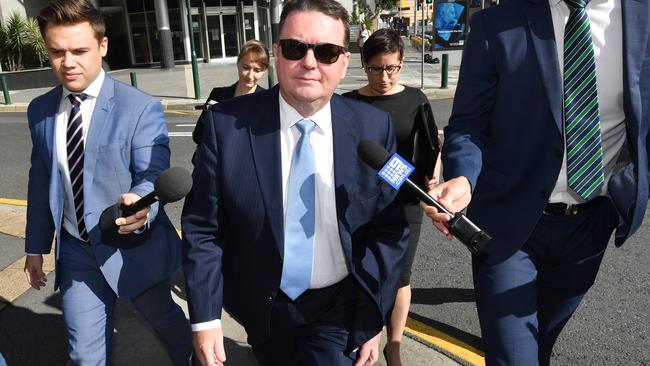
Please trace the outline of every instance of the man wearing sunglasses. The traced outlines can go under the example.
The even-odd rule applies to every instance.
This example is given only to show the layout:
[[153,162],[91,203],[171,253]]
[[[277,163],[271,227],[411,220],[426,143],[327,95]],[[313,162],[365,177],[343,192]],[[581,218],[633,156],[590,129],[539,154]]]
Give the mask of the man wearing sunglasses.
[[285,0],[279,27],[279,43],[274,46],[279,85],[269,90],[217,104],[206,113],[205,130],[194,173],[194,187],[185,204],[182,220],[184,238],[186,286],[197,357],[205,365],[222,364],[226,359],[220,322],[222,306],[243,324],[260,365],[372,365],[378,360],[379,333],[390,317],[407,244],[408,228],[400,203],[396,201],[392,188],[380,182],[374,171],[357,157],[357,146],[361,140],[374,140],[390,151],[395,151],[395,139],[389,115],[369,105],[335,95],[334,90],[345,75],[350,57],[347,47],[349,36],[348,14],[338,2],[331,0]]

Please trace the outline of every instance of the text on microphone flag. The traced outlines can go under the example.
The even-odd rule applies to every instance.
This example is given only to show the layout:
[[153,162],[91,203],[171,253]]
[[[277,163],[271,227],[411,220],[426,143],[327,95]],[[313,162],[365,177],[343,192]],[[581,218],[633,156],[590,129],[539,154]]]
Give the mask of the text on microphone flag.
[[394,153],[387,161],[382,168],[378,171],[377,175],[393,187],[394,189],[399,190],[402,185],[414,170],[414,166],[396,153]]

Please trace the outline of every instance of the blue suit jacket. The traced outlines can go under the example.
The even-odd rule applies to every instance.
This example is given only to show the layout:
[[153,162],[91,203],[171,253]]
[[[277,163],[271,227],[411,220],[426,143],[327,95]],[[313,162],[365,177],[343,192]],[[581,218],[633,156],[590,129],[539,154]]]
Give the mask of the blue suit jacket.
[[[548,0],[509,0],[497,6],[475,14],[472,20],[472,31],[465,48],[452,116],[446,129],[443,156],[445,180],[460,176],[467,176],[473,188],[473,197],[467,213],[478,225],[492,234],[493,240],[489,247],[489,261],[500,261],[518,250],[532,232],[553,189],[560,170],[563,156],[562,81]],[[623,32],[623,67],[624,105],[627,128],[627,143],[621,153],[620,168],[609,181],[609,194],[620,213],[620,223],[616,231],[616,242],[619,246],[640,226],[648,199],[648,159],[647,142],[650,117],[650,2],[643,0],[622,0]]]
[[[248,333],[258,339],[269,338],[270,311],[280,285],[283,251],[283,209],[280,148],[279,89],[275,88],[214,105],[206,115],[203,138],[193,176],[194,182],[193,190],[186,200],[182,220],[185,261],[186,286],[192,324],[220,318],[223,304],[244,325]],[[394,200],[395,193],[390,186],[381,182],[374,171],[357,157],[357,146],[361,139],[373,139],[394,153],[395,139],[389,115],[364,103],[334,95],[331,100],[334,153],[335,193],[339,232],[348,268],[369,301],[360,305],[355,330],[377,333],[390,316],[402,267],[402,260],[407,246],[408,228],[401,205]],[[363,340],[361,336],[352,341],[358,345]]]
[[[102,273],[113,290],[121,296],[132,297],[168,277],[180,264],[181,243],[176,231],[163,210],[156,205],[152,206],[149,229],[139,235],[131,234],[127,237],[115,237],[103,235],[98,226],[99,217],[105,208],[115,204],[122,193],[130,192],[143,196],[152,191],[154,182],[161,172],[169,167],[170,153],[166,126],[160,102],[150,96],[106,75],[95,105],[86,141],[83,182],[84,214],[91,244]],[[55,123],[63,88],[59,86],[33,100],[28,107],[28,118],[33,146],[29,176],[26,239],[26,253],[49,253],[53,236],[59,244],[62,226],[63,204],[63,192],[55,145]],[[130,240],[143,241],[142,245],[126,250],[106,245],[109,240]]]

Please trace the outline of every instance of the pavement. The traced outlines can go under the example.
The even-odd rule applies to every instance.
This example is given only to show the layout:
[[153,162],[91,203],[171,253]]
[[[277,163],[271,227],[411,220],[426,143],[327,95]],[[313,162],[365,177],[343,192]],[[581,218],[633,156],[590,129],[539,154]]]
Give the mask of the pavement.
[[[213,87],[230,85],[237,80],[236,64],[232,61],[221,61],[219,62],[198,64],[198,69],[200,89],[200,99],[195,97],[191,65],[178,65],[169,70],[163,70],[156,68],[145,68],[114,70],[108,72],[112,77],[131,85],[131,72],[135,72],[138,88],[160,99],[166,112],[183,111],[194,111],[194,106],[203,103]],[[442,70],[442,63],[434,64],[424,64],[424,77],[422,77],[420,61],[422,57],[420,51],[408,45],[409,41],[406,41],[405,60],[401,73],[400,82],[405,85],[419,88],[423,86],[422,90],[430,100],[439,99],[452,99],[455,92],[461,55],[461,51],[449,51],[448,83],[446,88],[441,88]],[[9,90],[12,104],[6,105],[4,97],[0,91],[0,112],[25,112],[30,101],[49,90],[48,87],[20,90]],[[358,53],[353,53],[346,77],[342,81],[336,90],[339,94],[359,88],[367,83],[366,77],[361,65]],[[264,78],[259,84],[264,87],[268,87],[269,82],[268,78]],[[432,56],[442,60],[442,52],[434,52]]]
[[[176,66],[173,70],[145,69],[118,70],[108,72],[116,79],[130,83],[130,72],[135,71],[139,88],[160,98],[167,113],[195,113],[194,106],[203,102],[213,86],[229,85],[237,79],[236,66],[233,62],[199,64],[201,98],[195,99],[191,65]],[[442,333],[409,318],[406,334],[402,343],[402,359],[404,365],[448,366],[463,364],[481,365],[483,361],[479,351],[470,348]],[[113,345],[113,365],[171,365],[160,344],[129,302],[120,300],[118,304]],[[449,52],[448,88],[441,89],[441,64],[424,64],[424,76],[422,77],[419,51],[409,46],[407,41],[405,60],[400,80],[402,84],[415,87],[424,86],[423,91],[431,100],[452,98],[455,91],[461,55],[457,52]],[[12,308],[7,304],[20,304],[22,298],[36,291],[27,287],[22,270],[24,258],[19,252],[14,261],[6,260],[0,262],[0,313]],[[0,198],[0,245],[14,246],[19,251],[24,235],[26,202]],[[224,312],[222,322],[226,336],[225,343],[229,365],[257,365],[246,339],[246,334],[241,326]],[[0,112],[24,112],[32,99],[50,88],[38,88],[11,92],[12,105],[0,104]],[[353,54],[347,75],[336,91],[341,93],[362,87],[367,80],[360,66],[359,54]],[[187,306],[184,295],[182,275],[179,270],[172,279],[172,296],[187,314]],[[54,283],[53,260],[50,256],[45,263],[50,283]],[[60,317],[60,309],[42,311]],[[49,299],[58,296],[49,285]],[[377,365],[384,366],[385,362],[381,356]],[[269,80],[264,79],[260,84],[267,87]],[[442,58],[440,53],[433,53],[434,57]],[[382,347],[385,342],[384,331]]]

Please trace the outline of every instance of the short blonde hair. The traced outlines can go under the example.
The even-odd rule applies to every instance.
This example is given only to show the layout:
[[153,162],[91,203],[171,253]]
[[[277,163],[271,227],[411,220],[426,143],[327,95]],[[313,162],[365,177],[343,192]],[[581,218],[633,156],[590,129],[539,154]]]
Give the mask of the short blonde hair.
[[243,46],[238,56],[237,60],[238,64],[245,56],[252,55],[254,60],[262,66],[265,71],[269,65],[269,53],[267,47],[262,43],[256,40],[248,40]]

